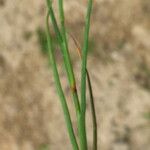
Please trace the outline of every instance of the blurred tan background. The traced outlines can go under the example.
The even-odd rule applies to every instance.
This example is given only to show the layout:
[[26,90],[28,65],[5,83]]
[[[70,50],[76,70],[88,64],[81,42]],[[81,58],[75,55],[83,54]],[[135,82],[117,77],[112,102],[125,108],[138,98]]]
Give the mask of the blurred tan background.
[[[88,64],[89,71],[92,79],[95,100],[98,124],[99,131],[98,134],[98,140],[99,150],[150,150],[150,0],[95,0],[94,3],[92,18],[91,22],[90,45]],[[61,108],[55,89],[51,70],[48,64],[47,53],[47,48],[45,38],[45,21],[46,9],[44,0],[0,0],[0,150],[72,150],[67,133]],[[83,39],[84,15],[86,11],[86,0],[81,1],[77,0],[65,0],[65,5],[66,23],[68,32],[72,34],[82,43]],[[74,116],[74,111],[69,93],[69,89],[66,80],[61,57],[57,43],[55,46],[61,79],[65,90],[72,115]],[[70,50],[72,57],[74,68],[77,75],[77,79],[79,79],[80,61],[75,51],[75,45],[69,37]],[[87,121],[89,148],[91,150],[92,136],[92,124],[90,120],[90,112],[89,99],[87,99]],[[75,116],[72,123],[76,126]],[[55,10],[57,11],[57,5],[54,1]],[[54,43],[56,43],[55,37],[53,35]]]

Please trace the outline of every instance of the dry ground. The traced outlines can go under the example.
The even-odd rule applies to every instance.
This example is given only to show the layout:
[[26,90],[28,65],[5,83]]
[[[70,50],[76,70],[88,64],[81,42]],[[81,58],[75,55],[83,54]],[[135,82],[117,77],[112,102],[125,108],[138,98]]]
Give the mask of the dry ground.
[[[88,64],[93,84],[98,124],[99,131],[98,134],[98,140],[99,150],[150,150],[150,54],[150,0],[95,0],[94,5],[91,25],[90,48],[90,52]],[[71,150],[58,97],[55,90],[52,74],[47,64],[47,57],[41,53],[37,33],[38,28],[44,28],[45,13],[46,13],[44,1],[38,0],[0,0],[0,150],[42,150],[49,145],[49,150]],[[82,34],[84,22],[83,18],[86,8],[86,1],[81,1],[65,0],[66,23],[68,28],[68,32],[73,33],[82,44]],[[61,57],[58,56],[60,67],[61,78],[66,92],[68,96],[68,101],[72,113],[74,116],[74,110],[72,106],[67,84],[61,61]],[[75,47],[70,39],[70,45],[73,55],[73,61],[75,72],[79,72],[80,66],[79,60],[74,51]],[[92,125],[88,116],[87,121],[89,147],[91,147],[91,131]],[[90,116],[90,111],[89,100],[87,100],[87,115]],[[73,122],[75,126],[75,119],[73,116]]]

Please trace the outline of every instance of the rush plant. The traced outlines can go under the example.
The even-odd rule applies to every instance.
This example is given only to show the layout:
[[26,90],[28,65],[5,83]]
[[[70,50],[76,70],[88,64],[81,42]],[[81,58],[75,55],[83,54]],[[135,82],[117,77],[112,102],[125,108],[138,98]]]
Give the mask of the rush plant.
[[[46,0],[47,7],[46,26],[47,41],[48,47],[49,60],[50,60],[56,87],[62,107],[66,123],[67,129],[69,135],[73,150],[88,150],[87,136],[86,125],[86,99],[87,101],[86,94],[86,81],[87,79],[89,93],[90,95],[91,108],[92,112],[93,130],[93,150],[97,150],[97,129],[96,116],[93,96],[92,89],[92,87],[89,74],[87,68],[87,60],[89,39],[90,21],[93,0],[88,0],[87,12],[85,20],[84,42],[83,47],[81,50],[80,46],[74,37],[72,37],[77,47],[81,60],[81,69],[81,88],[80,92],[78,92],[76,84],[74,72],[68,47],[68,42],[66,29],[65,22],[65,18],[63,4],[63,0],[58,0],[60,27],[59,27],[54,13],[52,4],[52,0]],[[74,131],[72,124],[71,118],[67,103],[66,97],[63,91],[62,85],[61,84],[60,77],[58,72],[56,60],[54,54],[53,40],[50,31],[49,19],[51,20],[52,26],[55,32],[60,49],[62,54],[66,72],[66,74],[70,88],[70,90],[73,100],[76,113],[76,117],[78,129],[78,133],[79,137],[76,137]],[[78,138],[79,140],[76,139]]]

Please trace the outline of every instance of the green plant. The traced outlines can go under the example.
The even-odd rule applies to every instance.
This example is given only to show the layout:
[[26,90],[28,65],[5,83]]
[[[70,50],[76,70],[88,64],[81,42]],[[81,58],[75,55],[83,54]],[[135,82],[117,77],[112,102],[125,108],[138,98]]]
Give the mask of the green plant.
[[[76,86],[76,83],[72,64],[69,51],[68,48],[68,44],[67,35],[65,24],[65,18],[63,6],[63,0],[58,0],[59,9],[60,29],[58,26],[53,9],[51,0],[47,0],[47,4],[48,10],[46,20],[46,30],[48,47],[49,59],[51,63],[53,71],[53,74],[58,93],[64,114],[65,119],[70,139],[72,146],[74,150],[87,150],[88,148],[86,130],[86,122],[85,124],[86,116],[86,78],[88,82],[90,96],[92,112],[93,120],[93,150],[97,150],[97,132],[96,117],[94,103],[93,97],[92,88],[88,71],[87,70],[87,58],[89,43],[90,18],[92,9],[92,0],[88,0],[88,6],[85,24],[84,41],[83,50],[80,49],[80,55],[82,59],[81,82],[81,88],[80,95],[81,93],[81,98],[79,98]],[[81,146],[78,146],[77,137],[75,136],[71,120],[71,118],[66,100],[61,84],[56,62],[54,55],[53,39],[50,33],[49,24],[49,18],[51,18],[51,20],[62,54],[69,85],[71,90],[71,93],[73,98],[77,119],[78,130],[79,136],[79,145]]]

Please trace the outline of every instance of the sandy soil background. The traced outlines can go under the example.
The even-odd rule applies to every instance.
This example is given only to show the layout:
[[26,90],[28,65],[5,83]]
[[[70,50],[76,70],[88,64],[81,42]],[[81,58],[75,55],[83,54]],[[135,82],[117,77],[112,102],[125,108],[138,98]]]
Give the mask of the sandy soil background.
[[[95,0],[93,10],[91,25],[90,44],[90,48],[88,66],[93,85],[99,131],[98,134],[98,140],[99,150],[150,150],[150,0]],[[41,35],[45,29],[45,16],[46,12],[45,1],[39,0],[0,0],[0,150],[72,150],[67,133],[61,108],[55,89],[51,70],[49,67],[46,54],[43,53],[43,42],[39,41]],[[72,0],[65,0],[65,9],[67,30],[75,36],[82,43],[83,36],[84,16],[86,9],[86,1]],[[74,111],[62,63],[62,59],[59,52],[57,52],[57,57],[59,65],[59,69],[64,89],[67,95],[71,113],[74,116]],[[80,62],[75,51],[75,45],[70,38],[70,48],[72,56],[74,68],[77,75],[77,80],[79,80]],[[92,139],[91,134],[92,124],[89,116],[87,120],[89,150],[91,147]],[[87,99],[87,117],[90,113],[89,99]],[[76,125],[75,117],[73,117],[73,124]],[[54,1],[55,10],[57,11],[57,5]],[[56,44],[56,50],[58,49]]]

